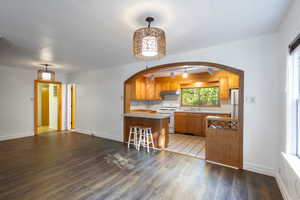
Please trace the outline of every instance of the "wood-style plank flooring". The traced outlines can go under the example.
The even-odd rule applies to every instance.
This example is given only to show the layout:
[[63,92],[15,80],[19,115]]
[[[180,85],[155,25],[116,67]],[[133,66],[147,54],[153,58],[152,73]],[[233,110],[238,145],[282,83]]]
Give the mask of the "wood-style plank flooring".
[[191,135],[177,134],[169,134],[169,144],[166,150],[169,151],[182,154],[191,156],[196,158],[205,159],[205,137],[195,136]]
[[138,152],[134,149],[127,149],[127,146],[121,143],[77,133],[49,133],[36,136],[0,142],[0,200],[7,200],[107,200],[117,199],[126,200],[170,200],[226,200],[283,200],[274,178],[245,171],[232,169],[206,163],[205,161],[165,151],[159,151],[148,153],[142,151]]

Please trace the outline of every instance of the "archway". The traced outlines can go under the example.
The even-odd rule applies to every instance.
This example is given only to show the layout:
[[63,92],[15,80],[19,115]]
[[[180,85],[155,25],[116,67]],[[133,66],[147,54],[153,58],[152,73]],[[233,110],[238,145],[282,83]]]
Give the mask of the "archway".
[[[239,158],[237,164],[234,166],[238,168],[243,168],[243,128],[244,106],[244,71],[233,67],[216,63],[210,62],[178,62],[174,63],[170,63],[154,66],[147,69],[142,70],[136,73],[129,78],[124,82],[124,113],[127,113],[130,109],[129,110],[130,105],[129,88],[126,87],[127,83],[134,79],[134,78],[145,75],[145,74],[157,72],[161,70],[168,69],[170,69],[182,66],[204,66],[211,67],[226,71],[235,74],[239,76],[239,91],[238,114],[238,131],[239,135],[238,144]],[[124,137],[125,135],[125,128],[124,130]],[[126,142],[125,139],[124,142]]]

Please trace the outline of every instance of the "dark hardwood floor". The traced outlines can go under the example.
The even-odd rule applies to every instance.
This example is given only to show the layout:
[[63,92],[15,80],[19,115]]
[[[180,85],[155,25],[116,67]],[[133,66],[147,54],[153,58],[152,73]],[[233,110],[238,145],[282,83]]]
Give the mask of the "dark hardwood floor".
[[106,199],[139,200],[143,199],[182,200],[187,200],[191,199],[204,200],[224,199],[233,200],[243,199],[248,200],[283,200],[274,178],[245,171],[240,171],[205,163],[205,161],[169,152],[161,151],[147,153],[142,151],[138,152],[134,149],[129,149],[121,143],[76,133],[49,133],[38,136],[0,142],[0,200],[45,200],[94,199],[102,200]]

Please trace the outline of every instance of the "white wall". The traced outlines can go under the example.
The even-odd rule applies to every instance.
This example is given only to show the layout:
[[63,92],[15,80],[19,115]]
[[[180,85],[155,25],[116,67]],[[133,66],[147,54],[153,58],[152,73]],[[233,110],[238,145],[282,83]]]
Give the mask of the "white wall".
[[[0,129],[0,140],[2,140],[33,135],[34,119],[34,104],[33,100],[34,94],[34,81],[36,78],[36,71],[33,70],[16,68],[12,67],[0,66]],[[57,74],[57,81],[64,81],[66,77],[62,74]],[[63,101],[63,105],[66,104]],[[63,122],[65,119],[63,116]],[[65,106],[63,106],[64,110]]]
[[[278,81],[279,73],[278,56],[277,52],[278,46],[278,34],[272,34],[230,43],[203,49],[188,52],[181,54],[169,56],[157,62],[149,63],[150,67],[159,64],[186,61],[208,61],[228,65],[245,71],[245,97],[256,97],[256,103],[252,104],[245,103],[245,115],[244,159],[246,168],[268,174],[274,174],[278,166],[277,157],[277,152],[278,145],[280,113],[278,109],[279,105],[279,94],[278,89],[282,83]],[[78,107],[77,128],[92,132],[97,135],[121,141],[122,139],[122,108],[123,82],[132,75],[145,67],[145,63],[140,62],[117,67],[115,66],[106,66],[106,69],[75,73],[69,76],[69,81],[74,82],[78,85]]]
[[279,31],[280,41],[279,39],[280,45],[279,51],[280,59],[280,73],[279,80],[282,84],[280,97],[281,105],[283,106],[279,107],[282,117],[281,123],[282,125],[280,133],[281,133],[280,138],[281,143],[278,149],[278,159],[280,163],[279,168],[279,173],[277,178],[279,182],[282,191],[286,198],[292,200],[296,199],[300,199],[300,159],[293,159],[292,156],[282,154],[279,152],[283,152],[290,151],[286,148],[287,140],[286,113],[286,98],[287,94],[285,88],[286,90],[286,82],[288,50],[288,46],[293,39],[300,33],[300,1],[294,0],[290,8],[280,27]]

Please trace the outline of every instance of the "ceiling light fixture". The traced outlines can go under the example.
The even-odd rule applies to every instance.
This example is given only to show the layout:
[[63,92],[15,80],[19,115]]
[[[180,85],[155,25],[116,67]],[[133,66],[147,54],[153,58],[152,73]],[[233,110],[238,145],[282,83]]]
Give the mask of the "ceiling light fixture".
[[48,70],[48,67],[52,65],[49,64],[40,64],[45,67],[43,68],[45,69],[42,69],[38,70],[38,80],[49,81],[55,81],[55,72],[53,71]]
[[183,74],[182,75],[183,78],[187,78],[189,75],[186,68],[185,69],[185,70]]
[[213,75],[214,74],[214,70],[210,68],[208,68],[207,71],[210,75]]
[[175,77],[175,73],[173,72],[171,72],[170,75],[170,77],[174,78]]
[[147,17],[145,22],[148,22],[148,27],[141,28],[135,31],[133,37],[133,52],[134,56],[140,59],[145,59],[160,58],[166,55],[166,43],[165,34],[163,30],[155,27],[151,27],[151,23],[154,21],[154,17]]

